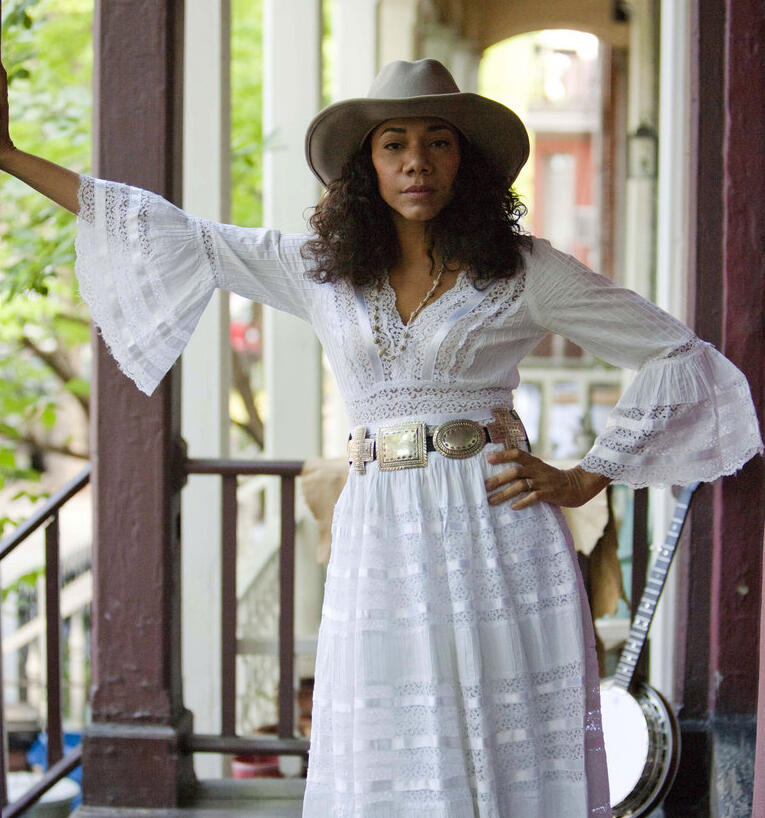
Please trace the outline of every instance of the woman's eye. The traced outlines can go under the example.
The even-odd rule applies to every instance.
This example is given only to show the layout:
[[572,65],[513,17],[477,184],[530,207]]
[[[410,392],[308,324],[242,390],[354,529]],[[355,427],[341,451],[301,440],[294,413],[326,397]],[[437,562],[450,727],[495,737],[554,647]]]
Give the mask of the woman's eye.
[[387,143],[384,145],[384,149],[387,150],[395,150],[401,147],[401,143],[395,142],[390,142],[392,143]]
[[433,141],[432,144],[433,147],[449,147],[451,144],[449,140],[441,138],[443,139],[438,139]]

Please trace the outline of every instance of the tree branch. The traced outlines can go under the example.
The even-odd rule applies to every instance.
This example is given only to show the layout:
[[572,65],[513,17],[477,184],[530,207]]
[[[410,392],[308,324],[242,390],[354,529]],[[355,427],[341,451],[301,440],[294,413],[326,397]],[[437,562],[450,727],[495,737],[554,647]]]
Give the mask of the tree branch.
[[242,398],[248,418],[246,423],[234,420],[235,424],[249,435],[262,451],[264,444],[264,426],[256,407],[248,374],[245,370],[238,355],[232,349],[232,370],[233,386]]
[[31,447],[45,453],[53,453],[87,461],[91,458],[89,451],[82,452],[71,449],[69,446],[62,444],[56,444],[40,440],[31,433],[20,433],[19,439]]
[[[65,385],[77,375],[70,362],[65,356],[57,352],[47,352],[43,350],[28,336],[24,335],[20,340],[22,345],[30,351],[47,366],[60,381]],[[89,401],[87,397],[73,393],[72,394],[81,406],[86,416],[89,417]]]

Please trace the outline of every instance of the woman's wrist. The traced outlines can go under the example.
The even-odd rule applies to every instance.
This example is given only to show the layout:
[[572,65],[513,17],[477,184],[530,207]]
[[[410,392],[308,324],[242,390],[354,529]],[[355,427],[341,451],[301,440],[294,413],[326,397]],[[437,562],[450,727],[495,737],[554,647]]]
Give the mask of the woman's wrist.
[[0,147],[0,168],[16,177],[71,212],[77,214],[79,210],[78,193],[80,182],[79,174],[35,155],[24,152],[14,147],[4,149]]
[[579,465],[570,469],[563,471],[572,490],[581,498],[581,503],[583,504],[589,501],[610,484],[611,480],[603,475],[585,470]]
[[18,150],[14,144],[12,143],[0,146],[0,170],[8,171],[11,163],[11,158]]

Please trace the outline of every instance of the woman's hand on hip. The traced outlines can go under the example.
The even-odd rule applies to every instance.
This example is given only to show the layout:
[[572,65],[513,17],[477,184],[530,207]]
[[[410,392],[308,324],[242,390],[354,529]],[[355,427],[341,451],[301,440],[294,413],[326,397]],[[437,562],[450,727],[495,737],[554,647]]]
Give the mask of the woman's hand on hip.
[[491,464],[508,464],[506,469],[486,479],[485,483],[491,505],[516,499],[511,505],[513,509],[520,510],[540,501],[568,507],[584,505],[611,482],[607,477],[584,470],[579,466],[564,470],[556,468],[529,453],[518,448],[491,452],[486,459]]

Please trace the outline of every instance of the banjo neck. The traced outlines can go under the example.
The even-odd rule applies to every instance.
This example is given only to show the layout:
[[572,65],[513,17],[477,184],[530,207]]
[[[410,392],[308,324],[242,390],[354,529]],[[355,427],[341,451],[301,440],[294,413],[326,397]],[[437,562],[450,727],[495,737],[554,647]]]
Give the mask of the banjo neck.
[[659,550],[649,572],[643,593],[628,636],[613,677],[613,684],[625,690],[629,689],[654,616],[660,595],[664,587],[666,580],[686,518],[692,496],[699,482],[681,488],[673,513],[673,517],[663,544]]

